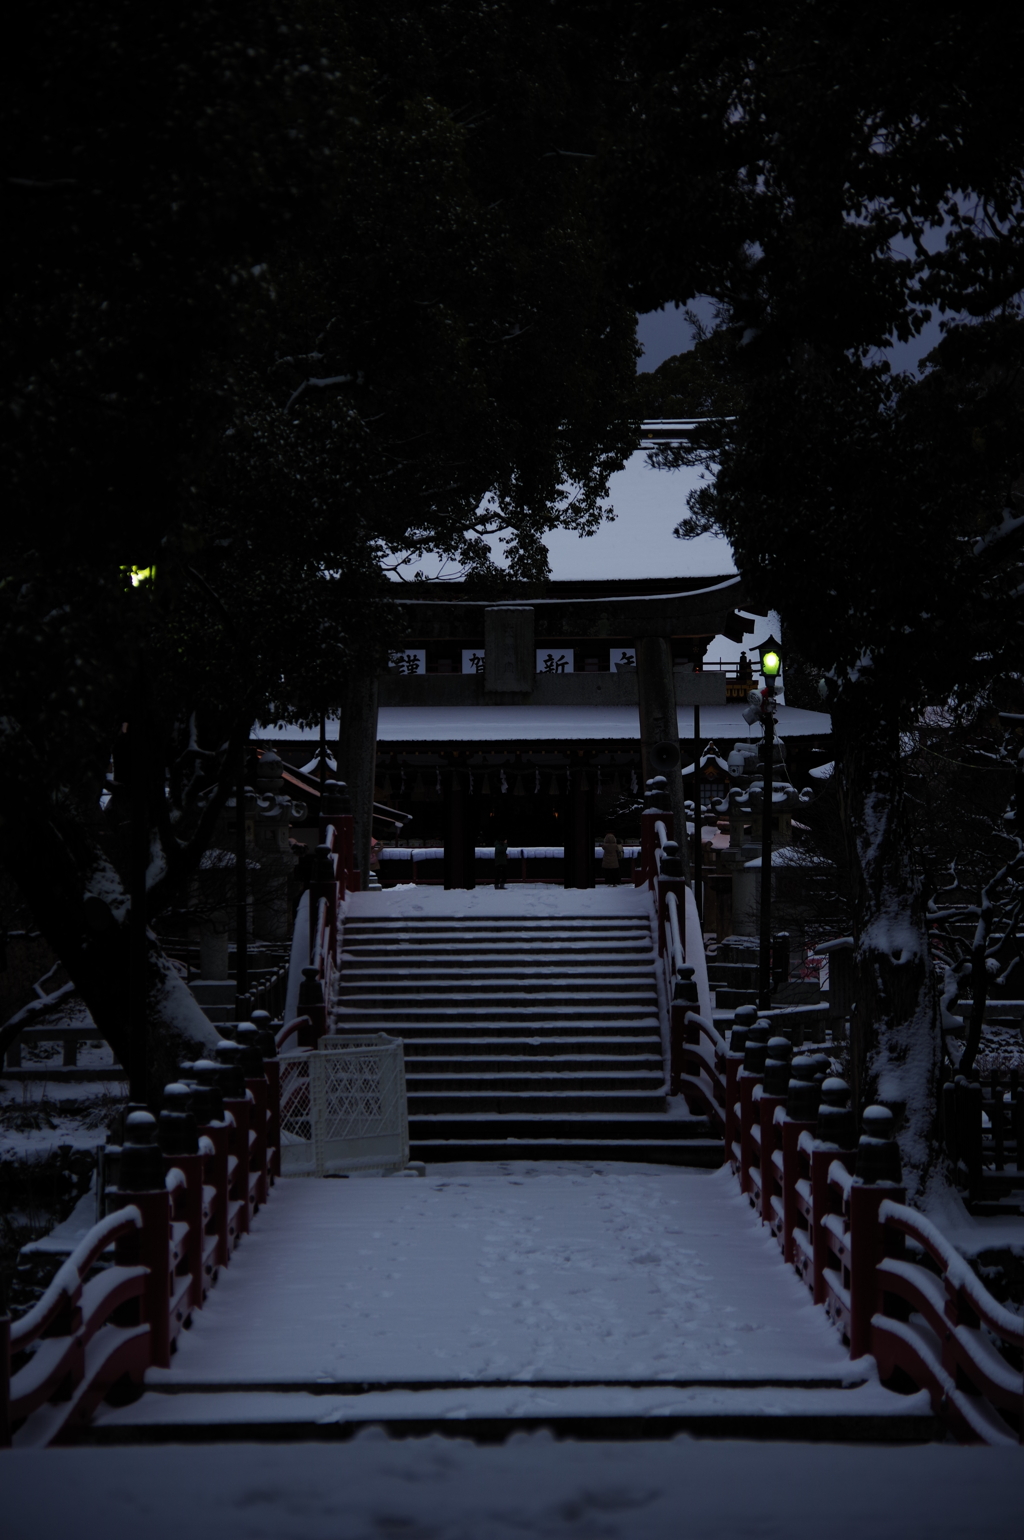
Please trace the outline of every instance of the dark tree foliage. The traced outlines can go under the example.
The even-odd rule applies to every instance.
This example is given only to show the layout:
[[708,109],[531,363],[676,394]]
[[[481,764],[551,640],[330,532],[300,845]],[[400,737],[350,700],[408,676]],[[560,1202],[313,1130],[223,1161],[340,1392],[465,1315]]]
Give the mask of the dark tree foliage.
[[[984,690],[1020,653],[1018,521],[1024,464],[1021,294],[1024,289],[1024,126],[1013,76],[1024,29],[1021,22],[947,5],[847,5],[807,2],[775,7],[636,7],[634,82],[650,69],[653,89],[610,157],[622,202],[621,251],[636,279],[638,303],[684,302],[701,287],[719,302],[721,400],[741,403],[731,421],[721,405],[700,442],[675,460],[717,464],[719,474],[694,494],[681,534],[716,528],[729,537],[753,599],[779,608],[806,667],[824,675],[838,746],[839,786],[852,870],[860,981],[854,1068],[861,1096],[878,1095],[905,1110],[904,1149],[912,1186],[926,1179],[935,1151],[930,1127],[940,1051],[920,866],[915,862],[902,765],[902,736],[927,702]],[[945,318],[946,332],[919,379],[892,375],[885,354],[890,341],[913,339],[934,314]],[[714,180],[721,214],[707,240],[732,242],[696,278],[692,263],[692,221],[709,218]],[[706,146],[706,179],[687,180],[694,145]],[[716,396],[694,378],[691,411]]]
[[[487,570],[482,529],[507,528],[515,573],[543,570],[542,531],[560,522],[593,528],[601,492],[633,442],[635,345],[632,311],[610,284],[599,251],[600,219],[574,150],[582,100],[576,49],[541,8],[339,6],[332,0],[220,0],[166,10],[115,0],[99,12],[66,0],[53,9],[22,14],[6,80],[5,411],[0,446],[10,491],[0,601],[3,672],[0,789],[5,809],[0,854],[112,1045],[124,1057],[129,1010],[125,992],[127,812],[143,798],[153,834],[147,912],[181,902],[236,773],[240,747],[255,720],[310,719],[331,704],[347,671],[376,668],[396,628],[381,567],[389,552],[441,548]],[[166,1029],[153,1076],[161,1076],[185,1041],[209,1035],[152,941],[151,1017]],[[114,750],[114,793],[101,814],[100,796]],[[495,518],[481,524],[480,501],[490,495]],[[133,587],[131,566],[156,573]]]

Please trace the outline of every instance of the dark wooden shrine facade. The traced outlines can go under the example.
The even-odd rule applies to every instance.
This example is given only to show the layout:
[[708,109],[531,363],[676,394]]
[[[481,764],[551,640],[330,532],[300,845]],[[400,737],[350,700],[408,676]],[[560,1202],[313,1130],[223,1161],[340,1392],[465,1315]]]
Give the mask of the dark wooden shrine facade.
[[[561,871],[566,887],[592,887],[594,879],[594,848],[609,827],[625,840],[639,842],[639,792],[642,770],[639,742],[624,740],[620,742],[390,742],[378,744],[377,799],[397,806],[412,815],[407,834],[419,845],[444,847],[443,875],[447,887],[473,887],[479,874],[486,882],[494,879],[489,866],[478,874],[474,853],[477,847],[491,847],[502,837],[513,847],[563,849]],[[381,872],[383,881],[400,873],[388,869]]]
[[[513,846],[562,847],[565,885],[590,886],[594,879],[594,846],[609,827],[622,837],[639,834],[639,816],[628,809],[640,800],[650,742],[679,738],[675,721],[645,721],[645,694],[653,699],[647,638],[658,638],[655,665],[664,675],[661,693],[681,705],[725,703],[725,677],[700,671],[712,638],[723,634],[738,640],[744,634],[739,578],[558,583],[506,590],[499,598],[480,598],[464,585],[424,585],[399,600],[406,627],[396,640],[393,669],[378,681],[378,701],[385,718],[399,719],[413,707],[420,736],[405,738],[397,721],[382,722],[376,745],[375,797],[414,815],[409,832],[419,842],[443,845],[445,886],[473,886],[475,848],[505,837]],[[422,726],[436,711],[446,730],[425,742]],[[540,707],[548,720],[542,736],[532,714],[517,707]]]

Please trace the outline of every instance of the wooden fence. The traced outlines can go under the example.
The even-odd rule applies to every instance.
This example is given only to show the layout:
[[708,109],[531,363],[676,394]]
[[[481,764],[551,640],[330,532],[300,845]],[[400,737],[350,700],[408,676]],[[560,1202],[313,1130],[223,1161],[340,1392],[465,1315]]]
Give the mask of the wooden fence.
[[1001,1204],[1018,1192],[1024,1200],[1024,1092],[1017,1070],[994,1070],[969,1080],[961,1075],[943,1087],[943,1125],[945,1146],[957,1183],[973,1206]]

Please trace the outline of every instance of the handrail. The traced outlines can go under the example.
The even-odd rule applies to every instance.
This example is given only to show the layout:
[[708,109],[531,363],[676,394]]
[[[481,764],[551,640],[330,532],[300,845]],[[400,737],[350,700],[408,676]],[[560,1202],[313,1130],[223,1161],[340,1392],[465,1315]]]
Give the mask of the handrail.
[[11,1322],[10,1345],[12,1352],[22,1351],[40,1336],[64,1309],[77,1303],[85,1276],[108,1246],[132,1228],[141,1228],[143,1221],[138,1207],[129,1206],[107,1216],[94,1225],[60,1268],[40,1300],[23,1316]]
[[842,1191],[844,1197],[848,1197],[853,1185],[853,1177],[840,1161],[834,1159],[828,1167],[828,1182]]
[[679,921],[678,900],[676,894],[670,891],[666,896],[666,910],[668,918],[670,934],[670,948],[673,972],[678,974],[685,965],[685,954],[681,937]]
[[701,1034],[707,1037],[715,1050],[723,1054],[727,1052],[727,1041],[712,1023],[696,1012],[690,1010],[686,1015],[686,1022],[698,1029]]
[[321,897],[318,902],[317,911],[317,920],[312,961],[317,966],[318,974],[322,979],[326,962],[326,953],[325,942],[329,935],[329,910],[328,899]]
[[[161,1156],[159,1182],[143,1190],[107,1188],[112,1212],[92,1226],[61,1267],[39,1301],[16,1320],[0,1317],[0,1443],[27,1447],[65,1440],[69,1429],[84,1422],[113,1386],[127,1379],[140,1388],[149,1366],[167,1367],[174,1342],[212,1286],[280,1170],[280,1080],[276,1058],[265,1061],[264,1074],[247,1078],[244,1094],[227,1095],[223,1120],[200,1127],[195,1152]],[[95,1273],[97,1262],[113,1245],[114,1265]]]
[[684,938],[694,937],[691,953],[686,956],[686,962],[694,968],[693,978],[697,988],[697,999],[699,1011],[709,1020],[713,1010],[704,945],[701,919],[692,887],[684,887],[682,894],[685,922],[682,928]]
[[297,1016],[279,1029],[275,1036],[276,1051],[280,1053],[291,1037],[299,1034],[302,1024],[309,1024],[308,1018],[304,1016]]
[[939,1266],[953,1288],[960,1290],[982,1320],[994,1331],[1016,1347],[1024,1349],[1024,1320],[1007,1309],[992,1296],[967,1262],[930,1220],[905,1205],[886,1199],[879,1208],[879,1220],[909,1236],[925,1250]]
[[[993,1298],[972,1267],[934,1223],[907,1206],[898,1181],[854,1174],[861,1154],[816,1139],[817,1116],[787,1114],[787,1096],[765,1092],[763,1072],[743,1069],[740,1056],[720,1047],[715,1026],[692,1010],[686,1013],[678,1087],[694,1098],[695,1108],[714,1116],[722,1108],[727,1160],[752,1205],[776,1237],[782,1251],[849,1344],[851,1358],[873,1355],[883,1384],[900,1375],[929,1394],[933,1410],[960,1441],[999,1444],[1024,1440],[1024,1381],[1017,1356],[1024,1347],[1024,1321]],[[877,1161],[879,1139],[870,1139],[861,1152]],[[904,1253],[907,1237],[922,1249],[924,1257]],[[715,1049],[713,1067],[704,1041]]]

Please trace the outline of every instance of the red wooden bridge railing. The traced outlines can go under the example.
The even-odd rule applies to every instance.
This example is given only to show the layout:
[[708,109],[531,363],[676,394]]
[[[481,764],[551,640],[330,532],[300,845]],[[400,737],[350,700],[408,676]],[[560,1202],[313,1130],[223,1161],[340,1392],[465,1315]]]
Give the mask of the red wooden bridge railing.
[[[996,1301],[966,1262],[933,1224],[905,1204],[891,1112],[881,1106],[865,1109],[859,1141],[845,1083],[831,1076],[829,1060],[821,1050],[793,1055],[793,1044],[776,1022],[760,1017],[753,1007],[739,1008],[728,1041],[712,1022],[699,924],[685,885],[664,788],[649,782],[642,819],[642,861],[638,882],[651,888],[657,917],[657,943],[668,989],[670,1020],[669,1086],[718,1129],[738,1184],[777,1239],[782,1252],[840,1331],[853,1359],[872,1353],[884,1381],[928,1391],[934,1409],[960,1441],[994,1443],[1024,1442],[1024,1321]],[[1018,1153],[1024,1127],[1015,1083],[1009,1097],[992,1090],[992,1144],[997,1168],[1011,1142]],[[961,1110],[957,1159],[981,1168],[981,1090],[976,1090],[977,1113],[972,1122]],[[969,1126],[977,1146],[966,1154]]]
[[906,1205],[891,1112],[882,1107],[866,1108],[858,1141],[846,1084],[830,1075],[827,1057],[819,1050],[793,1056],[788,1039],[768,1036],[773,1026],[745,1007],[727,1041],[709,1020],[687,1010],[678,1063],[677,1088],[722,1131],[728,1162],[751,1203],[776,1237],[784,1255],[837,1326],[853,1358],[873,1354],[883,1381],[928,1391],[935,1412],[960,1441],[994,1444],[1024,1442],[1024,1321],[995,1300],[965,1260],[929,1220]]
[[[116,1169],[116,1183],[107,1185],[105,1199],[109,1211],[86,1235],[35,1306],[19,1318],[0,1317],[0,1445],[38,1446],[67,1441],[104,1399],[127,1401],[140,1394],[147,1367],[168,1365],[178,1335],[202,1305],[280,1172],[280,1088],[276,1042],[267,1020],[238,1026],[234,1040],[220,1043],[216,1059],[183,1066],[184,1080],[167,1087],[159,1118],[140,1108],[127,1115],[123,1145],[107,1150],[108,1167]],[[282,1042],[309,1029],[303,1018],[277,1033]]]

